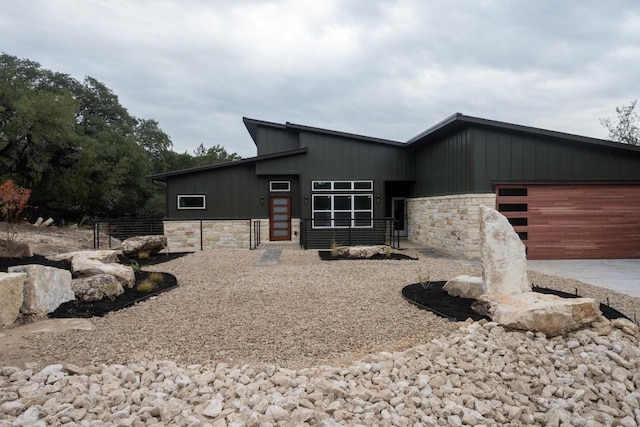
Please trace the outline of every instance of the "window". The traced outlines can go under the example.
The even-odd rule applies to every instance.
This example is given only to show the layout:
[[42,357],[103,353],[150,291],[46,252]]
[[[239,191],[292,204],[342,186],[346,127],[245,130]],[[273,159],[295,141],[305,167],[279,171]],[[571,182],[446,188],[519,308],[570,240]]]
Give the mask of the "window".
[[[373,181],[312,181],[312,188],[315,194],[312,195],[312,208],[313,228],[371,228],[373,224],[373,194],[365,192],[373,190]],[[353,194],[343,194],[347,191],[355,192]]]
[[273,192],[289,192],[290,190],[290,181],[270,181],[270,191]]
[[373,180],[365,180],[363,181],[312,181],[312,187],[313,191],[373,191]]
[[186,209],[206,209],[206,195],[177,195],[177,206],[179,210]]

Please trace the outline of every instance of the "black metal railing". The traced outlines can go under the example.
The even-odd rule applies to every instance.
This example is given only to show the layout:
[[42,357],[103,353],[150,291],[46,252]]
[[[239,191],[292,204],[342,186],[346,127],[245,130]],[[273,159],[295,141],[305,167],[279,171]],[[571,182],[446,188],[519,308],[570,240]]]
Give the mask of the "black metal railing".
[[160,235],[164,234],[164,227],[162,219],[134,218],[123,218],[119,219],[93,220],[93,241],[94,249],[100,249],[105,247],[112,248],[112,239],[116,239],[122,241],[134,236],[151,235]]
[[324,226],[328,220],[301,219],[301,234],[300,238],[301,246],[306,249],[326,249],[335,244],[340,246],[369,245],[388,245],[394,248],[400,248],[400,237],[398,227],[398,221],[388,218],[365,220],[352,218],[335,220],[340,222],[343,226],[330,228]]
[[[94,249],[110,248],[114,245],[113,238],[122,241],[134,236],[151,235],[164,235],[164,222],[197,222],[199,230],[199,248],[195,247],[193,249],[203,250],[206,233],[205,228],[203,224],[208,221],[224,221],[228,220],[239,221],[237,219],[217,219],[207,218],[185,219],[157,219],[135,218],[125,218],[121,219],[105,219],[93,221],[93,243]],[[247,221],[249,238],[249,249],[255,249],[261,244],[261,224],[259,220],[245,219],[240,219],[240,221]]]
[[250,249],[256,249],[260,245],[261,241],[261,224],[260,220],[250,220]]

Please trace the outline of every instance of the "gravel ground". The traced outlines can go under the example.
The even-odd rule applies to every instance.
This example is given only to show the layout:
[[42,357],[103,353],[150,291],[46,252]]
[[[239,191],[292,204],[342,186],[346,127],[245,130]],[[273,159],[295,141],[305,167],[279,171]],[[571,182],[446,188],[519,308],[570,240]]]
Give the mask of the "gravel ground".
[[[213,365],[219,362],[241,365],[248,363],[258,366],[273,363],[295,369],[326,364],[338,366],[379,351],[401,351],[450,333],[459,326],[409,304],[401,296],[401,288],[428,274],[431,280],[445,280],[460,274],[480,275],[479,265],[442,258],[431,258],[406,250],[407,254],[420,257],[419,261],[321,261],[316,251],[284,250],[278,263],[258,262],[266,250],[215,250],[195,253],[148,269],[172,273],[178,278],[179,287],[139,305],[92,320],[96,327],[96,331],[69,331],[28,337],[27,346],[44,363],[69,362],[77,365],[127,363],[149,360],[171,360],[179,364]],[[531,279],[537,285],[573,292],[577,287],[579,294],[605,301],[608,295],[613,307],[631,316],[640,303],[640,299],[573,281],[531,272]]]

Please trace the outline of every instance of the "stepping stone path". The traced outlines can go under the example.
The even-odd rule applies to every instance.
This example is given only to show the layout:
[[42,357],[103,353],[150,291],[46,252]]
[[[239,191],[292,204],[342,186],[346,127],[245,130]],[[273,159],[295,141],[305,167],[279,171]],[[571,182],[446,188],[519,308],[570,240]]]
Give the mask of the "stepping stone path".
[[262,256],[255,265],[257,267],[263,267],[277,265],[280,259],[282,253],[282,249],[266,249]]

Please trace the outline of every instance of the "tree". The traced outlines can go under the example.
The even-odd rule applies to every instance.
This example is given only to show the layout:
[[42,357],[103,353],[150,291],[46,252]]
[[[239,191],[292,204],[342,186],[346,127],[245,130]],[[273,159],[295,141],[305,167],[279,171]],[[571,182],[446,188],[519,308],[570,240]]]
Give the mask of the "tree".
[[205,148],[203,144],[200,144],[194,152],[194,166],[201,166],[226,162],[236,161],[242,159],[237,153],[228,153],[226,149],[218,144],[207,149]]
[[158,121],[151,119],[139,119],[130,115],[113,91],[96,79],[87,76],[81,83],[68,75],[44,69],[36,62],[0,53],[0,182],[11,178],[17,184],[31,189],[30,210],[32,215],[50,216],[65,220],[78,220],[88,216],[110,217],[131,215],[162,216],[164,212],[164,184],[150,181],[149,174],[240,159],[237,154],[228,152],[219,145],[206,149],[201,145],[193,156],[186,152],[181,154],[173,152],[171,137],[161,130]]
[[628,106],[616,107],[617,120],[608,118],[600,120],[600,123],[608,130],[610,139],[617,142],[634,145],[640,145],[640,114],[635,111],[637,100],[633,100]]

